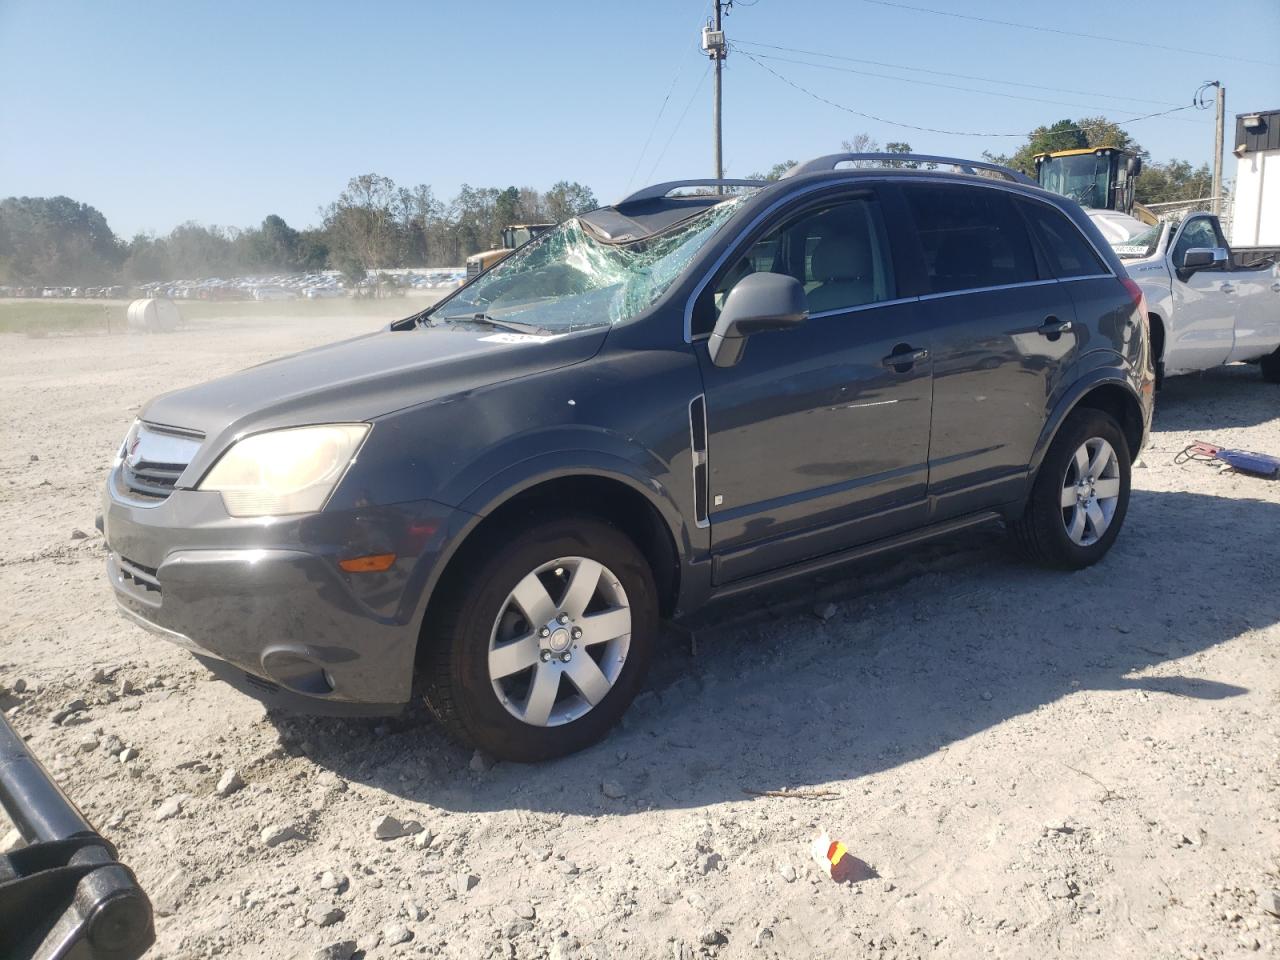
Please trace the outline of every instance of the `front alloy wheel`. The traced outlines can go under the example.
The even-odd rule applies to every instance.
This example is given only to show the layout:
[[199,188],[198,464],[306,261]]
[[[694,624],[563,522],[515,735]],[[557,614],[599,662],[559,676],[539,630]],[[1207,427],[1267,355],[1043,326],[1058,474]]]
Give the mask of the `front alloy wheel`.
[[482,530],[435,590],[440,602],[429,607],[422,667],[426,703],[452,737],[499,758],[526,762],[566,755],[598,741],[616,723],[641,687],[658,631],[657,591],[647,560],[633,542],[618,529],[594,517],[571,515]]
[[490,636],[488,666],[493,689],[508,712],[523,723],[538,727],[559,726],[581,718],[608,695],[622,672],[630,646],[631,614],[627,596],[618,578],[606,567],[593,559],[577,556],[557,559],[539,566],[521,579],[503,604]]

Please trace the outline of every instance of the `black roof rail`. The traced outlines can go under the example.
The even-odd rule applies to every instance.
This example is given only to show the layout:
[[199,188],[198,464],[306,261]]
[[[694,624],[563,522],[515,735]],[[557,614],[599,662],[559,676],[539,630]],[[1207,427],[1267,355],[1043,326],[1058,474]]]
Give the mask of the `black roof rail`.
[[664,198],[677,189],[691,187],[762,187],[767,185],[767,181],[744,179],[695,179],[671,181],[657,184],[644,188],[631,194],[613,205],[619,207],[637,202]]
[[970,175],[980,175],[978,171],[993,173],[1011,181],[1038,186],[1035,180],[1020,172],[1005,166],[988,162],[941,156],[904,153],[839,153],[822,156],[796,165],[783,175],[784,179],[802,174],[834,170],[839,164],[847,162],[870,161],[900,166],[902,162],[927,163],[954,167],[958,172]]

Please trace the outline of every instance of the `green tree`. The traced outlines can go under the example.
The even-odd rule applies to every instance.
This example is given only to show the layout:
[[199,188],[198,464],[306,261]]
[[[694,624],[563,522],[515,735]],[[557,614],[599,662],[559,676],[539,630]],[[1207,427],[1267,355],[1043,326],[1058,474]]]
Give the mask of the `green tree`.
[[1208,163],[1193,168],[1189,162],[1175,159],[1163,164],[1146,164],[1138,178],[1134,194],[1139,202],[1147,204],[1201,199],[1212,196],[1212,175]]
[[300,269],[299,254],[300,235],[279,216],[272,213],[264,219],[260,228],[251,235],[252,245],[252,256],[263,266],[287,271]]
[[128,243],[128,252],[121,271],[123,279],[132,283],[140,283],[174,277],[169,265],[167,249],[163,241],[159,240],[152,234],[139,233]]
[[1129,134],[1118,125],[1101,116],[1081,118],[1076,124],[1083,132],[1086,146],[1091,148],[1106,147],[1116,147],[1144,157],[1148,156],[1147,151]]
[[774,164],[764,172],[756,172],[749,175],[748,179],[768,181],[778,181],[790,169],[796,165],[796,161],[787,160]]
[[1021,171],[1032,177],[1036,175],[1034,158],[1037,154],[1084,148],[1117,147],[1144,157],[1148,154],[1136,140],[1116,124],[1101,116],[1084,118],[1078,121],[1065,119],[1048,126],[1040,126],[1033,130],[1024,144],[1011,154],[1000,155],[984,152],[984,158]]
[[103,282],[114,278],[128,253],[126,247],[117,240],[102,213],[93,207],[64,196],[48,197],[10,197],[0,201],[0,231],[4,238],[0,256],[7,279],[39,284],[81,284]]
[[505,227],[523,220],[519,191],[516,187],[510,186],[499,193],[495,200],[493,212],[494,225],[499,232]]
[[599,202],[591,189],[577,182],[562,181],[553,184],[545,196],[546,215],[549,221],[560,223],[599,207]]
[[398,199],[397,189],[390,178],[371,173],[352,178],[337,200],[326,209],[324,216],[331,261],[350,281],[359,282],[370,272],[398,265],[398,225],[394,208]]

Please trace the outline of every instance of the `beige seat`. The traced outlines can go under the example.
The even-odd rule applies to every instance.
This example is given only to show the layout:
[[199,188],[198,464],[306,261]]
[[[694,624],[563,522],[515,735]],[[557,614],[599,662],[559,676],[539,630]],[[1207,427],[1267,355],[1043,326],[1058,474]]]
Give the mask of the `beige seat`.
[[814,248],[811,264],[811,275],[820,284],[807,294],[811,314],[865,304],[876,300],[872,252],[865,238],[842,233],[821,238]]

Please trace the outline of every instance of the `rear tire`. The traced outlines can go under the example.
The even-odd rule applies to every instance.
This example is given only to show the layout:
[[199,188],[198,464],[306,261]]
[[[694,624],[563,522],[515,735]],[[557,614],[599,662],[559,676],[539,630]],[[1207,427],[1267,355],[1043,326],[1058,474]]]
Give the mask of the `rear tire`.
[[1062,569],[1081,569],[1097,562],[1108,552],[1123,524],[1130,495],[1131,467],[1129,449],[1121,428],[1111,416],[1099,410],[1084,408],[1072,412],[1060,429],[1040,467],[1023,514],[1009,525],[1016,543],[1025,557],[1042,565]]
[[1267,382],[1280,384],[1280,349],[1269,355],[1263,357],[1260,362],[1260,367],[1263,378]]
[[1155,378],[1154,388],[1159,391],[1163,386],[1165,377],[1165,366],[1163,357],[1165,342],[1165,335],[1163,323],[1158,317],[1150,316],[1150,346],[1152,353]]
[[533,522],[514,531],[507,529],[473,547],[444,585],[443,607],[432,606],[426,633],[424,700],[452,738],[503,760],[537,762],[573,753],[602,739],[630,705],[644,680],[658,632],[657,590],[646,558],[628,537],[600,520],[580,515]]

